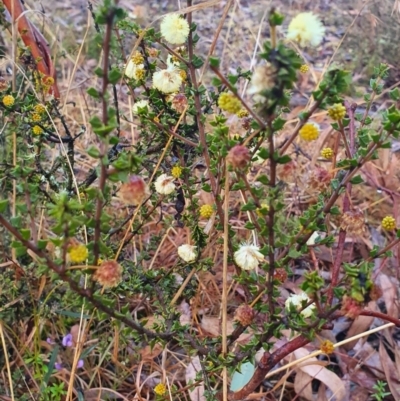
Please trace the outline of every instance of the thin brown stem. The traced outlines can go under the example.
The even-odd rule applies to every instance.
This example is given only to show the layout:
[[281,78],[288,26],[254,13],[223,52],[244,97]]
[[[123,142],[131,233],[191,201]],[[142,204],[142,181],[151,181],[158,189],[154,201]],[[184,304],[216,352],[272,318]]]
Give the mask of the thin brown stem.
[[268,220],[267,224],[268,228],[268,244],[269,248],[268,257],[269,262],[268,277],[268,281],[267,285],[268,289],[268,293],[269,313],[273,316],[275,307],[274,308],[273,291],[273,279],[275,267],[275,207],[274,205],[276,198],[277,163],[274,156],[275,152],[274,133],[271,120],[268,123],[268,137],[270,161],[269,185],[271,194],[269,200]]
[[[199,138],[202,149],[203,157],[208,170],[208,173],[215,203],[217,208],[217,212],[222,224],[224,220],[224,214],[221,202],[219,198],[219,194],[217,192],[217,183],[214,175],[211,169],[211,161],[206,140],[206,136],[201,103],[201,99],[196,74],[196,70],[193,64],[194,54],[194,45],[192,33],[191,31],[188,38],[189,71],[190,79],[193,87],[194,95],[194,101],[196,112],[196,120],[199,133]],[[187,13],[187,20],[190,26],[192,22],[192,13]],[[187,4],[189,8],[192,4],[192,0],[188,0]]]
[[381,313],[370,310],[362,310],[359,315],[364,316],[369,316],[381,319],[392,323],[398,327],[400,327],[400,319],[395,318],[386,314]]
[[[346,230],[340,228],[338,239],[338,246],[336,251],[334,263],[332,269],[332,278],[330,286],[328,290],[327,299],[327,304],[332,305],[334,288],[336,288],[339,280],[340,269],[343,259],[344,248],[346,237]],[[347,101],[345,104],[350,121],[349,128],[349,144],[346,151],[349,153],[349,158],[352,158],[355,152],[355,135],[356,131],[355,126],[355,111],[357,106],[355,103],[350,105]],[[352,187],[351,181],[346,184],[346,189],[343,201],[342,212],[344,214],[350,211],[350,202]],[[342,134],[344,137],[343,139],[347,145],[347,138],[345,137],[343,128]]]

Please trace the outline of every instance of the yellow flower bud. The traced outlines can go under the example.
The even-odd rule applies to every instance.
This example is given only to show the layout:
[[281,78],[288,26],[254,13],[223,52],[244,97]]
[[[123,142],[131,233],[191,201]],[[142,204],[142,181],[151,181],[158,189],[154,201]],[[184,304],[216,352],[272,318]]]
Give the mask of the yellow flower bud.
[[307,141],[311,141],[315,140],[319,137],[320,131],[319,126],[315,123],[309,122],[311,123],[307,123],[299,130],[299,135],[303,140]]
[[384,217],[381,223],[383,229],[387,230],[388,231],[392,231],[396,229],[396,221],[394,217],[390,216],[385,216],[387,217]]
[[328,147],[327,148],[323,148],[320,153],[323,158],[327,159],[331,159],[333,157],[334,153],[332,149]]
[[13,106],[15,102],[15,98],[11,95],[5,95],[2,101],[4,106],[8,107],[12,107]]
[[328,109],[328,114],[334,121],[338,121],[343,119],[345,117],[346,113],[346,109],[343,105],[338,103],[339,104],[335,104]]
[[207,219],[211,217],[214,211],[212,206],[207,204],[202,206],[201,205],[200,212],[200,216]]

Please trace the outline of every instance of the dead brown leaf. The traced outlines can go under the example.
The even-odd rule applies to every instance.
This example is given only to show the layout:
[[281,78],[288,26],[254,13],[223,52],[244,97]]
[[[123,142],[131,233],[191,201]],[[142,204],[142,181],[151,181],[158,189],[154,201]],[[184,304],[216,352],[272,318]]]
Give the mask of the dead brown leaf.
[[[314,357],[309,359],[305,362],[298,365],[297,368],[310,377],[310,378],[319,380],[327,386],[331,390],[334,395],[336,401],[343,401],[346,396],[346,390],[344,385],[341,379],[334,373],[323,366],[321,366],[321,362]],[[299,359],[309,355],[309,351],[304,348],[300,348],[293,352],[296,359]]]
[[394,399],[399,400],[400,398],[400,372],[396,371],[395,365],[389,356],[385,347],[381,340],[379,348],[379,353],[381,360],[383,369],[385,373],[386,379],[390,390]]

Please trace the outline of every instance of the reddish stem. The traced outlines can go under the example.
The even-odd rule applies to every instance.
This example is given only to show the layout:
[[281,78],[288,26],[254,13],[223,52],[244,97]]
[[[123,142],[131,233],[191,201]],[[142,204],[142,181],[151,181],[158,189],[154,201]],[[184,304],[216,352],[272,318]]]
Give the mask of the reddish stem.
[[[343,260],[343,256],[346,236],[346,231],[341,228],[339,233],[338,242],[334,263],[332,269],[332,279],[331,284],[328,290],[327,297],[327,304],[331,306],[333,299],[333,290],[337,285],[339,280],[340,268]],[[349,129],[349,134],[350,144],[349,149],[350,153],[349,158],[353,157],[355,150],[355,112],[357,105],[355,104],[349,104],[346,100],[345,105],[350,120]],[[351,182],[346,183],[346,191],[344,196],[342,209],[343,215],[350,210],[350,202],[352,186]]]
[[366,316],[370,316],[384,320],[392,323],[398,327],[400,327],[400,320],[398,319],[382,313],[369,310],[364,310],[358,315]]
[[[255,372],[251,379],[243,388],[236,392],[228,392],[228,400],[232,401],[239,400],[243,400],[259,386],[264,379],[266,374],[271,371],[271,369],[285,357],[294,351],[304,346],[310,342],[310,340],[302,336],[298,336],[278,349],[273,353],[265,352],[259,362]],[[222,400],[222,392],[217,395],[218,399]]]

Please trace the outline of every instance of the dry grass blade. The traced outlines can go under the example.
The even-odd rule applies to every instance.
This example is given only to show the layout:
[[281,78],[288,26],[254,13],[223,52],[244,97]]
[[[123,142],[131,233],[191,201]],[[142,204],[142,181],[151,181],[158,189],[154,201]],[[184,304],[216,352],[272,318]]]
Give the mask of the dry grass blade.
[[13,384],[13,383],[8,355],[7,345],[6,344],[3,329],[3,324],[1,320],[0,323],[0,337],[4,354],[9,384],[9,393],[11,396],[11,401],[15,401],[14,395]]

